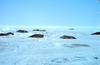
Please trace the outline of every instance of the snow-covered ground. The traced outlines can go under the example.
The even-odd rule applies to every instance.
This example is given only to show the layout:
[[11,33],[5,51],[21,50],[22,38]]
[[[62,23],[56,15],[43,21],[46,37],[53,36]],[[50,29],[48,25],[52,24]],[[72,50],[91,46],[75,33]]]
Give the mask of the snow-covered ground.
[[[13,27],[8,26],[6,27],[1,26],[0,28],[0,32],[13,32],[14,34],[15,35],[4,36],[0,36],[0,65],[100,65],[100,35],[92,35],[90,34],[96,32],[100,31],[100,28],[98,27],[74,27],[75,30],[69,30],[70,27],[59,28],[51,27],[46,27],[42,28],[43,29],[48,30],[45,32],[39,32],[31,31],[36,28],[33,27]],[[36,33],[41,33],[45,35],[45,37],[40,39],[29,38],[30,34],[31,35]],[[78,39],[62,39],[59,37],[63,35],[70,35],[75,37]],[[18,33],[15,31],[19,29],[24,29],[29,31],[29,33]],[[84,44],[89,46],[71,46],[74,44]],[[42,27],[37,27],[37,28],[41,29],[41,28]]]

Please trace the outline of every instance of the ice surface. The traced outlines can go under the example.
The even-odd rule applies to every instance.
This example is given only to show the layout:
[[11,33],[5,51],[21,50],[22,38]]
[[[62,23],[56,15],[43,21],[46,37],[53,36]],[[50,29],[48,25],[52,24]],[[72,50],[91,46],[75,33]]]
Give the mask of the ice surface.
[[[45,28],[37,27],[37,28],[41,29],[45,29],[48,31],[44,32],[37,32],[31,31],[36,28],[32,27],[17,27],[11,26],[13,27],[8,26],[0,27],[0,32],[12,32],[16,35],[12,36],[12,35],[0,37],[0,65],[100,65],[100,35],[96,36],[91,35],[91,33],[97,32],[100,31],[100,29],[99,27],[95,28],[78,27],[74,27],[75,30],[69,30],[70,27],[58,28],[57,27],[47,28],[43,27]],[[36,33],[40,33],[45,35],[45,37],[40,39],[29,38],[30,34],[31,35]],[[77,38],[78,39],[62,39],[59,37],[63,35],[71,35]],[[20,29],[22,28],[29,31],[29,33],[16,33],[16,30]],[[72,44],[84,44],[89,45],[89,47],[81,46],[72,46]]]

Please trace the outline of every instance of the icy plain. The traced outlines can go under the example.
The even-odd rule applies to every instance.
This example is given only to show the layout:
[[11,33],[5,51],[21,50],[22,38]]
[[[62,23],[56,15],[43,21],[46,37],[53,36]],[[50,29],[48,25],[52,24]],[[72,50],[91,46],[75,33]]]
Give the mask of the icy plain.
[[[100,35],[91,35],[92,33],[100,31],[100,28],[98,27],[74,27],[74,30],[70,30],[70,27],[58,28],[53,27],[49,28],[35,27],[17,27],[11,26],[13,27],[7,26],[1,26],[0,28],[0,32],[13,32],[14,34],[15,35],[4,36],[0,36],[0,65],[100,65]],[[36,38],[29,38],[30,34],[31,35],[36,33],[40,33],[45,35],[45,37],[43,38],[38,39]],[[77,38],[78,39],[62,39],[59,37],[63,35],[71,35]],[[19,29],[24,29],[30,31],[27,33],[18,33],[15,31]],[[35,28],[41,29],[41,28],[46,30],[46,32],[32,31],[33,29],[37,29]],[[71,46],[74,44],[84,44],[89,46]]]

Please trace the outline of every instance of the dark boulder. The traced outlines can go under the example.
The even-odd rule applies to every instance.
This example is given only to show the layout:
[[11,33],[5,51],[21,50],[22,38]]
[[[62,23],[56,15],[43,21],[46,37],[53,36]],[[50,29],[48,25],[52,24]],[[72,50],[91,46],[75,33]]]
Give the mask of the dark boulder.
[[66,35],[64,35],[59,38],[66,39],[77,39],[75,37]]
[[45,36],[42,34],[35,34],[28,37],[35,38],[43,38]]
[[15,32],[24,33],[28,33],[28,31],[26,30],[18,30]]
[[13,35],[15,34],[11,32],[6,32],[8,33],[0,33],[0,36],[4,36]]
[[100,32],[94,32],[96,33],[92,33],[91,35],[100,35]]

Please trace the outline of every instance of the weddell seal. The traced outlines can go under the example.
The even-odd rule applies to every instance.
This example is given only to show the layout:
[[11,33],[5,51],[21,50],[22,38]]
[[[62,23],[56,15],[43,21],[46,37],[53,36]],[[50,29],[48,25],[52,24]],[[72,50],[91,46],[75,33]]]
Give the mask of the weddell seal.
[[0,36],[3,36],[14,35],[14,33],[10,32],[5,33],[4,31],[4,33],[2,32],[1,31]]

